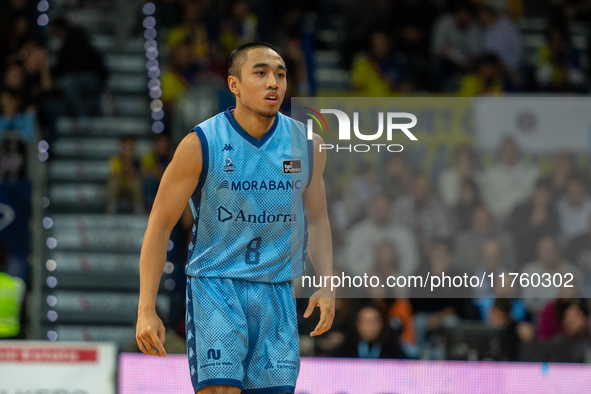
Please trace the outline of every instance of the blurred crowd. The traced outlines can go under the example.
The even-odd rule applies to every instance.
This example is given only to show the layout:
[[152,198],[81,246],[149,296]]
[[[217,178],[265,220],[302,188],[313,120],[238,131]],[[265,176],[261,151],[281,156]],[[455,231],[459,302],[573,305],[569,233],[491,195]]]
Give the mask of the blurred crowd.
[[[446,169],[436,174],[422,172],[405,154],[392,154],[381,172],[365,164],[344,181],[327,176],[327,194],[337,274],[391,276],[421,274],[471,274],[494,273],[495,278],[507,273],[573,273],[573,287],[538,288],[519,293],[516,288],[489,285],[452,294],[443,290],[427,300],[406,289],[372,288],[369,294],[349,294],[337,300],[337,317],[331,332],[313,340],[307,337],[314,325],[314,318],[300,320],[303,355],[379,358],[440,358],[547,361],[551,359],[582,362],[591,360],[590,314],[588,301],[591,272],[591,203],[589,175],[572,152],[555,152],[550,173],[527,161],[513,138],[506,137],[499,148],[496,163],[487,167],[472,146],[459,146]],[[587,45],[574,45],[572,26],[588,24],[591,8],[587,1],[456,1],[404,0],[338,1],[275,3],[241,0],[216,3],[209,0],[168,1],[156,3],[161,53],[169,54],[163,58],[162,93],[167,131],[183,97],[212,86],[224,92],[227,74],[226,58],[240,44],[255,40],[267,41],[278,47],[289,68],[289,88],[282,109],[289,114],[290,97],[323,94],[316,87],[312,49],[336,49],[341,55],[339,66],[349,70],[348,88],[354,95],[378,97],[421,93],[469,96],[515,92],[588,93]],[[133,210],[148,209],[153,197],[145,179],[158,183],[160,169],[148,177],[143,161],[123,152],[132,151],[133,141],[128,139],[117,158],[111,161],[112,175],[127,167],[127,174],[138,174],[133,182],[112,176],[109,195],[117,182],[126,190]],[[532,54],[527,52],[519,19],[532,15],[544,20],[543,39]],[[463,351],[453,348],[453,333],[465,332],[466,338],[477,338],[473,347]],[[183,336],[183,314],[173,308],[168,323]],[[190,217],[180,223],[175,242],[187,240],[191,223]],[[307,299],[298,299],[298,306],[302,316]],[[150,153],[165,163],[168,154]],[[218,104],[221,110],[226,102],[221,97]]]
[[[564,361],[589,361],[589,313],[591,237],[591,198],[588,172],[570,151],[555,152],[550,173],[542,173],[539,166],[526,160],[513,138],[505,137],[499,147],[496,163],[483,167],[481,156],[469,146],[459,146],[445,169],[434,179],[431,174],[420,171],[403,153],[390,154],[385,167],[361,166],[353,177],[348,176],[341,188],[338,178],[326,176],[330,220],[333,233],[335,274],[378,276],[382,284],[388,276],[431,275],[494,275],[494,285],[487,278],[482,286],[450,289],[438,289],[425,298],[425,292],[410,288],[371,287],[362,289],[341,289],[341,297],[367,297],[363,300],[339,300],[347,312],[338,311],[348,316],[333,333],[346,343],[346,336],[363,337],[360,326],[367,313],[364,308],[371,307],[383,330],[399,340],[400,348],[407,357],[437,358],[452,326],[459,330],[466,322],[480,321],[481,328],[497,328],[502,339],[501,349],[494,356],[481,349],[480,357],[505,360],[528,359],[519,350],[539,341],[547,342],[560,341],[574,349]],[[514,277],[508,273],[548,276],[572,274],[571,288],[564,279],[558,285],[531,287],[522,290],[510,284]],[[339,346],[328,346],[319,338],[315,354],[339,355]],[[572,306],[581,320],[577,320],[565,311]],[[505,279],[503,287],[499,278],[502,274]]]
[[358,92],[370,96],[385,96],[415,91],[455,93],[467,97],[508,92],[583,92],[588,90],[588,78],[586,74],[587,49],[574,47],[570,27],[574,21],[588,22],[589,11],[571,12],[572,8],[586,2],[567,1],[543,2],[547,16],[544,29],[544,39],[532,54],[526,54],[524,39],[518,23],[519,17],[526,16],[527,1],[448,1],[444,7],[428,0],[403,0],[396,2],[374,1],[381,9],[384,20],[376,21],[361,2],[349,2],[354,6],[347,14],[351,22],[362,18],[350,40],[353,88]]
[[[83,29],[72,26],[63,18],[54,18],[46,29],[49,20],[40,20],[36,2],[28,0],[9,0],[0,4],[0,104],[0,178],[26,179],[26,145],[35,139],[38,127],[40,137],[49,141],[53,140],[57,120],[60,115],[72,116],[76,119],[101,114],[101,96],[108,74],[101,55],[92,45]],[[54,49],[52,61],[48,48],[51,44]]]
[[[336,272],[351,275],[375,274],[381,277],[430,273],[494,273],[496,278],[506,273],[573,274],[573,287],[532,288],[521,294],[514,288],[488,285],[452,294],[441,291],[428,300],[404,289],[374,288],[364,297],[339,298],[333,330],[319,338],[308,338],[318,316],[300,320],[303,355],[379,358],[452,358],[548,361],[550,356],[536,355],[536,349],[559,349],[564,361],[591,362],[589,295],[591,283],[591,186],[587,169],[572,152],[555,152],[550,172],[526,160],[517,143],[509,136],[501,142],[495,164],[484,166],[481,153],[468,146],[459,146],[445,169],[436,175],[423,171],[403,153],[391,154],[381,172],[366,164],[343,181],[326,176],[327,198],[333,235]],[[235,47],[253,40],[267,41],[278,47],[289,69],[289,84],[282,111],[289,112],[290,97],[320,95],[315,75],[314,50],[334,49],[341,55],[338,66],[349,71],[348,89],[353,95],[377,97],[427,93],[468,96],[514,92],[584,93],[589,91],[588,43],[574,40],[573,27],[591,22],[591,3],[587,0],[551,0],[542,2],[523,0],[333,0],[288,2],[187,0],[155,0],[159,47],[163,72],[160,77],[165,117],[165,132],[154,137],[152,150],[140,156],[135,136],[122,136],[119,151],[110,160],[106,212],[150,212],[161,177],[172,157],[176,140],[168,134],[182,97],[213,87],[223,93],[212,106],[221,109],[233,102],[226,89],[227,58]],[[0,180],[26,178],[24,151],[37,126],[43,138],[51,141],[60,114],[79,120],[101,114],[101,98],[109,74],[102,57],[83,30],[56,16],[44,30],[39,24],[36,1],[11,0],[0,3]],[[527,54],[520,17],[542,17],[544,36],[534,53]],[[168,324],[183,336],[183,312],[173,306],[182,304],[182,285],[177,287]],[[188,244],[192,221],[188,210],[172,235],[175,245]],[[474,349],[461,352],[451,346],[454,332],[480,338]],[[177,247],[169,260],[182,267],[186,259],[186,248]],[[141,2],[128,1],[124,7],[140,12]],[[303,315],[307,299],[298,299],[299,316]],[[493,338],[499,346],[485,346]],[[1,255],[0,270],[7,265]],[[122,28],[122,39],[131,33]],[[479,322],[475,331],[470,322]]]

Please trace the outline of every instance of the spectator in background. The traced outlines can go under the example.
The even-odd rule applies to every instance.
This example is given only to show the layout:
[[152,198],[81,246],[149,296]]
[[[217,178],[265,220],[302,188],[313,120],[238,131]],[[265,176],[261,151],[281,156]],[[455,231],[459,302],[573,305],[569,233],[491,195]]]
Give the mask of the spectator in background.
[[21,310],[23,306],[26,288],[24,281],[18,277],[14,277],[6,273],[8,268],[9,256],[7,247],[3,241],[0,241],[0,339],[15,339],[21,336]]
[[532,197],[527,201],[516,206],[510,218],[508,227],[513,235],[515,241],[517,258],[518,263],[516,269],[527,263],[535,260],[538,241],[545,236],[558,236],[558,215],[552,202],[552,183],[550,179],[546,178],[542,178],[537,181]]
[[[478,319],[479,315],[478,310],[471,300],[469,288],[444,286],[436,288],[432,291],[415,287],[411,288],[411,299],[417,336],[417,341],[420,346],[426,345],[431,336],[438,333],[442,328],[451,326],[457,323],[459,319]],[[451,277],[467,273],[467,271],[458,270],[453,262],[453,244],[450,239],[435,239],[427,249],[426,260],[415,274],[426,278],[428,273],[432,276],[441,276],[443,272]]]
[[222,21],[221,30],[219,40],[222,49],[228,57],[234,49],[245,43],[256,41],[258,36],[258,20],[255,14],[251,12],[249,1],[243,0],[233,0],[229,6],[229,14],[226,19]]
[[466,179],[471,179],[477,183],[479,183],[482,175],[480,171],[476,168],[477,162],[476,154],[470,146],[461,146],[456,149],[454,153],[454,158],[453,167],[443,170],[439,178],[439,193],[443,203],[450,207],[457,205],[461,197],[461,186]]
[[384,97],[391,96],[394,92],[409,91],[410,87],[406,65],[404,59],[391,52],[391,43],[389,37],[383,32],[378,31],[371,34],[369,46],[370,50],[368,54],[361,54],[354,61],[352,69],[352,80],[353,90],[364,96],[377,97]]
[[497,95],[505,92],[506,81],[502,66],[497,56],[493,54],[487,54],[479,58],[476,72],[467,74],[462,78],[459,90],[458,95],[462,97],[473,97],[485,95]]
[[49,64],[49,56],[47,50],[39,44],[31,41],[24,46],[23,51],[25,57],[24,64],[25,73],[24,88],[28,93],[31,107],[36,109],[38,117],[39,123],[42,129],[44,138],[51,142],[55,131],[55,125],[57,121],[59,109],[53,94],[54,87]]
[[566,190],[566,185],[570,176],[576,168],[576,164],[573,152],[562,150],[556,152],[553,156],[552,171],[551,175],[553,191],[553,200],[555,201],[562,197]]
[[199,75],[203,70],[204,64],[201,64],[195,60],[191,46],[187,41],[175,47],[170,54],[171,66],[163,74],[162,79],[162,100],[165,105],[165,110],[170,110],[173,103],[181,97],[186,90],[196,85],[198,80]]
[[412,186],[412,182],[414,170],[406,155],[402,153],[398,153],[389,157],[385,166],[386,171],[382,171],[383,177],[381,182],[381,186],[389,200],[393,201],[403,195],[410,193]]
[[346,192],[342,200],[347,208],[347,216],[349,217],[350,223],[354,223],[364,218],[370,207],[370,204],[373,198],[379,190],[378,188],[377,175],[375,168],[371,165],[367,163],[360,163],[357,168],[357,174],[350,178],[346,186]]
[[573,287],[561,287],[559,290],[559,295],[557,299],[548,301],[544,306],[538,318],[536,334],[537,339],[544,341],[549,340],[563,332],[562,322],[565,310],[570,304],[578,290]]
[[121,200],[131,200],[135,214],[144,214],[142,182],[140,163],[136,156],[136,140],[134,136],[125,136],[121,138],[119,153],[110,159],[110,173],[107,188],[107,214],[116,214]]
[[517,357],[517,352],[520,345],[520,340],[517,327],[517,323],[512,319],[512,307],[510,299],[496,299],[486,320],[488,325],[502,330],[500,347],[501,349],[501,358],[495,361],[515,361]]
[[349,275],[361,275],[370,272],[376,259],[377,246],[381,243],[387,241],[391,242],[397,247],[398,269],[402,274],[407,275],[415,271],[419,262],[419,258],[416,240],[412,233],[406,226],[390,222],[390,201],[382,195],[376,195],[372,200],[369,218],[357,224],[347,233],[344,252],[342,257],[343,269]]
[[[494,277],[494,281],[497,281],[498,275],[506,271],[509,266],[505,260],[501,244],[496,238],[490,238],[483,243],[480,252],[480,259],[476,263],[473,272],[474,275],[480,278],[485,274],[486,275],[485,282],[479,287],[472,288],[472,291],[475,298],[490,298],[495,296],[493,283],[488,276],[492,273]],[[470,273],[469,267],[460,266],[460,270]]]
[[539,176],[539,169],[534,165],[525,162],[521,157],[516,141],[511,136],[507,136],[502,140],[499,152],[499,161],[485,171],[483,179],[483,193],[485,202],[496,219],[500,221],[505,221],[511,213],[515,206],[524,201],[530,196],[534,189],[535,183]]
[[142,168],[144,188],[144,199],[146,208],[152,206],[162,177],[165,170],[172,159],[173,151],[171,146],[170,137],[166,134],[156,134],[153,140],[153,146],[152,150],[144,155],[141,162]]
[[588,189],[589,181],[587,175],[581,172],[571,174],[567,182],[565,195],[557,202],[556,207],[559,219],[559,238],[562,245],[566,245],[574,238],[587,232],[589,220],[591,219],[591,198],[588,193]]
[[472,217],[475,209],[483,205],[479,189],[475,181],[471,178],[467,178],[462,181],[460,189],[460,194],[458,203],[453,208],[453,213],[457,231],[467,231],[471,226]]
[[[398,251],[396,247],[396,244],[389,240],[384,240],[377,245],[375,253],[375,261],[371,269],[368,274],[368,276],[377,276],[381,282],[385,282],[389,276],[397,277],[401,275]],[[408,297],[408,289],[399,287],[382,287],[378,286],[365,289],[372,298],[393,298]]]
[[452,235],[454,230],[454,226],[452,218],[450,214],[443,204],[432,194],[429,178],[424,174],[418,173],[413,180],[412,189],[411,193],[400,197],[395,202],[395,207],[393,215],[394,222],[412,229],[421,246],[427,245],[434,239],[448,237]]
[[29,96],[29,105],[40,111],[44,105],[43,101],[47,99],[47,95],[53,87],[53,82],[49,65],[48,54],[47,50],[37,43],[30,41],[23,47],[25,59],[23,64],[25,73],[23,83],[23,87]]
[[188,0],[183,2],[183,20],[181,24],[170,29],[168,33],[167,44],[170,51],[174,50],[179,46],[183,44],[189,44],[194,57],[205,59],[209,56],[210,48],[210,41],[208,27],[204,22],[204,16],[209,12],[211,5],[211,0]]
[[502,69],[509,72],[509,75],[517,76],[523,57],[523,45],[520,31],[513,21],[490,5],[483,5],[479,7],[478,17],[481,28],[481,49],[483,53],[488,53],[496,55],[500,60]]
[[467,272],[472,272],[476,266],[477,262],[481,260],[482,252],[482,248],[488,240],[494,239],[498,241],[502,255],[503,264],[508,268],[516,268],[514,244],[511,234],[506,231],[497,229],[490,213],[484,206],[480,206],[473,211],[471,224],[471,228],[458,234],[456,238],[457,262],[460,269]]
[[568,37],[564,31],[555,27],[550,27],[546,34],[546,42],[537,52],[535,64],[535,77],[538,89],[542,91],[557,92],[569,92],[580,91],[584,88],[585,76],[580,61],[580,55],[576,49],[570,44]]
[[10,130],[14,132],[16,136],[24,141],[31,141],[34,135],[35,115],[33,111],[23,111],[21,97],[14,91],[5,90],[0,93],[0,108],[1,112],[0,119],[0,137],[1,139],[5,132]]
[[588,279],[591,275],[591,218],[588,223],[587,232],[574,238],[569,242],[565,252],[565,257],[583,270]]
[[25,71],[22,65],[16,62],[9,65],[4,73],[3,86],[4,89],[12,91],[18,94],[21,99],[21,107],[26,108],[30,105],[30,101],[28,98],[28,92],[25,88]]
[[[2,22],[0,25],[0,59],[7,59],[10,64],[18,59],[18,51],[30,37],[31,20],[27,12],[22,10],[16,10],[2,15]],[[3,63],[0,67],[4,67]]]
[[556,343],[564,343],[565,348],[570,348],[570,361],[579,363],[588,362],[588,350],[591,346],[590,325],[589,319],[590,313],[585,299],[572,299],[565,310],[561,321],[562,329],[562,333],[557,335],[552,341]]
[[58,17],[51,20],[50,27],[50,34],[62,44],[58,53],[56,64],[52,70],[52,75],[56,80],[63,96],[63,109],[64,113],[79,117],[101,114],[101,94],[105,85],[108,73],[101,54],[94,49],[85,33],[82,29],[72,26],[63,18]]
[[371,304],[361,308],[357,313],[355,333],[345,340],[343,345],[337,355],[341,357],[366,358],[370,359],[397,358],[405,358],[405,354],[401,351],[399,342],[394,336],[389,326],[388,321],[387,312],[376,305]]
[[298,96],[309,96],[311,93],[311,88],[309,83],[308,72],[305,55],[302,49],[302,44],[300,39],[295,37],[291,37],[287,39],[283,58],[286,66],[289,71],[289,82],[286,90],[286,94],[282,103],[282,108],[285,113],[290,113],[291,109],[291,98]]
[[393,35],[397,44],[397,52],[405,56],[407,65],[409,81],[413,88],[421,90],[429,90],[429,46],[434,22],[439,12],[430,0],[402,0],[397,2],[393,2],[393,11],[391,15],[393,19],[390,25],[394,27]]
[[420,354],[420,349],[417,345],[412,306],[408,298],[396,298],[389,307],[389,326],[395,331],[399,332],[400,344],[402,350],[408,358],[417,358]]
[[448,80],[452,77],[458,74],[464,74],[472,68],[475,60],[480,52],[479,34],[478,27],[474,21],[471,8],[467,4],[462,4],[457,6],[451,14],[444,14],[437,19],[434,29],[432,39],[432,52],[433,60],[432,65],[433,81],[434,89],[439,91],[444,90],[453,90],[453,81]]
[[512,20],[516,20],[520,17],[523,16],[524,8],[523,0],[471,0],[471,3],[478,7],[478,6],[485,5],[492,6],[497,12],[505,14]]
[[[541,281],[544,280],[544,275],[549,274],[552,281],[555,274],[559,274],[562,278],[562,283],[566,282],[570,277],[567,278],[565,274],[572,274],[573,277],[571,283],[578,292],[581,287],[583,279],[583,275],[580,269],[567,261],[563,258],[560,247],[555,237],[547,236],[540,239],[538,243],[538,257],[537,261],[529,263],[523,267],[522,273],[527,274],[531,278],[532,274],[539,274]],[[537,287],[531,286],[522,288],[522,296],[530,312],[536,316],[542,311],[543,307],[548,300],[559,297],[561,293],[561,288],[552,286],[547,287],[541,286]],[[578,293],[572,296],[578,296]]]

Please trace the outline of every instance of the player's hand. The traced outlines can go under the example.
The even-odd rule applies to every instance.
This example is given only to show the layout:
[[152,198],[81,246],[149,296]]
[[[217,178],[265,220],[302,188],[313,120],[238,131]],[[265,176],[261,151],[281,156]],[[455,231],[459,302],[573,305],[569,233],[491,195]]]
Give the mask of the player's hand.
[[161,320],[157,315],[155,311],[146,312],[142,311],[138,311],[138,320],[136,328],[136,338],[139,348],[144,354],[162,357],[166,357],[166,352],[163,346],[165,342],[165,328]]
[[310,336],[315,336],[320,335],[327,331],[331,328],[335,315],[335,300],[334,293],[326,289],[320,289],[313,294],[309,300],[309,304],[304,314],[304,318],[308,318],[312,313],[317,305],[320,309],[321,316],[318,324]]

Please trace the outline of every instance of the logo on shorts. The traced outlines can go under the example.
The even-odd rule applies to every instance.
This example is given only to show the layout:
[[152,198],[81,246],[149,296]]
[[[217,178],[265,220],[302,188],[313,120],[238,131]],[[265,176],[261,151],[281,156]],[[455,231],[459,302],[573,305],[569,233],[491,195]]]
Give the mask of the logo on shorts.
[[286,174],[297,174],[302,172],[302,167],[301,160],[297,159],[299,160],[285,160],[281,163],[283,163],[283,173]]
[[235,171],[235,166],[234,166],[231,158],[227,156],[226,160],[226,164],[223,168],[223,169],[226,173],[230,174]]
[[221,350],[216,350],[212,348],[209,348],[207,352],[207,357],[208,361],[210,359],[219,360],[221,357]]
[[271,360],[268,360],[268,361],[264,368],[266,370],[272,369],[274,368],[273,364]]

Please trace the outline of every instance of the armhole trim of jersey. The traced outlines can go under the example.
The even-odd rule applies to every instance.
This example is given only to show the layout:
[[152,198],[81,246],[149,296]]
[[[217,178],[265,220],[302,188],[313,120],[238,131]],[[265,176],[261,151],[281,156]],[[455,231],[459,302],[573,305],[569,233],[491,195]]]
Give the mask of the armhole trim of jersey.
[[196,189],[193,194],[194,195],[200,192],[203,187],[206,180],[209,169],[209,149],[207,140],[201,128],[200,127],[196,127],[193,129],[201,142],[202,154],[202,168],[199,179]]
[[306,187],[307,189],[311,183],[312,178],[313,174],[314,160],[314,143],[313,139],[307,139],[308,157],[308,162],[309,170],[308,181]]

